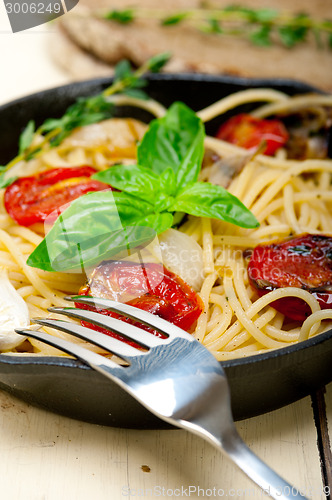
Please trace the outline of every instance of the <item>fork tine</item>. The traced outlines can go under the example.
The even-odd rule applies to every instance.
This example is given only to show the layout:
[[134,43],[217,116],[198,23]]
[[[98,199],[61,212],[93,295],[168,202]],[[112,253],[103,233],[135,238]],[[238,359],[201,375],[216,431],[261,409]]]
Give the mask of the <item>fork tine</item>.
[[173,324],[163,319],[158,316],[128,304],[118,302],[107,299],[95,297],[77,295],[79,296],[65,296],[66,300],[103,309],[107,309],[122,315],[127,316],[134,320],[137,320],[144,324],[153,328],[167,335],[172,338],[177,337],[191,338],[191,335],[187,334],[185,331]]
[[59,349],[67,354],[72,355],[94,368],[97,370],[101,363],[109,368],[120,370],[126,369],[113,361],[83,347],[68,341],[41,331],[26,329],[15,329],[15,332],[25,336],[34,338],[54,347]]
[[99,312],[68,307],[69,308],[52,307],[47,310],[55,313],[65,315],[69,317],[80,319],[117,333],[128,339],[132,340],[143,347],[149,348],[160,344],[163,340],[148,332],[136,326],[130,324],[118,319],[98,313]]
[[80,338],[100,347],[128,361],[133,357],[141,355],[145,353],[145,351],[141,351],[134,347],[133,347],[122,341],[78,324],[68,322],[63,320],[47,318],[34,318],[31,322],[44,326],[56,329],[70,334],[76,337]]

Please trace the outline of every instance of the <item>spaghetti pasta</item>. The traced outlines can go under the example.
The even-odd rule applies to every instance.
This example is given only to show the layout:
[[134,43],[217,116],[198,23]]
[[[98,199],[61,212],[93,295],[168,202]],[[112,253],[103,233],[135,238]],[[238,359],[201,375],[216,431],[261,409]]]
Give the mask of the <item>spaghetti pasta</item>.
[[[283,150],[273,157],[258,154],[246,161],[243,169],[231,180],[228,190],[242,201],[253,213],[261,224],[257,229],[244,229],[219,220],[189,216],[178,229],[198,242],[202,249],[204,273],[200,293],[204,306],[204,313],[199,317],[194,335],[220,360],[249,356],[286,346],[306,339],[323,331],[332,324],[332,309],[321,310],[316,298],[309,292],[295,287],[281,288],[259,297],[249,284],[246,252],[260,244],[272,242],[289,236],[304,233],[332,235],[332,190],[331,185],[332,159],[313,159],[299,160],[289,159]],[[27,303],[31,317],[48,315],[47,308],[53,305],[65,306],[64,295],[76,293],[87,277],[83,274],[48,272],[29,267],[26,263],[27,257],[43,238],[42,227],[24,228],[15,223],[5,211],[2,192],[0,203],[0,265],[7,269],[12,283]],[[144,124],[132,119],[116,118],[75,131],[57,147],[26,163],[21,163],[14,167],[14,175],[30,175],[50,168],[90,165],[99,171],[114,163],[134,163],[136,142],[141,139],[146,129]],[[321,106],[332,108],[332,97],[311,95],[293,97],[266,88],[236,93],[196,113],[206,123],[221,114],[234,109],[241,104],[262,103],[251,113],[257,117],[263,117]],[[308,303],[312,313],[303,324],[290,322],[270,305],[276,300],[284,297],[296,297]],[[212,137],[206,137],[205,147],[223,159],[238,157],[245,158],[248,152],[240,147]],[[166,111],[159,103],[122,97],[116,99],[116,105],[141,106],[158,118]],[[31,339],[9,353],[25,352],[39,355],[61,354],[54,349]],[[201,180],[208,180],[210,166],[201,170]],[[53,335],[63,336],[67,334],[51,331]]]

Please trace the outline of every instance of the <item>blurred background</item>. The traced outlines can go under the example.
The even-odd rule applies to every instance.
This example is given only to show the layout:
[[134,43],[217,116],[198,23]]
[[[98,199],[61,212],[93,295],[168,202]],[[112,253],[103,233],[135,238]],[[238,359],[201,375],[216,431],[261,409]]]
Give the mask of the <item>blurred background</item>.
[[36,91],[67,83],[70,79],[67,73],[54,63],[49,54],[49,48],[55,41],[55,25],[49,23],[45,25],[35,27],[28,30],[16,33],[12,33],[8,17],[5,8],[4,3],[0,1],[0,105],[11,100]]
[[[156,4],[155,0],[82,0],[73,10],[53,21],[18,33],[12,33],[4,4],[0,2],[0,103],[38,90],[55,86],[71,81],[111,75],[115,64],[124,57],[137,67],[154,54],[169,50],[173,56],[164,70],[170,72],[197,72],[225,74],[238,77],[258,77],[289,78],[301,80],[328,91],[332,91],[332,2],[324,0],[245,0],[238,2],[227,0],[216,0],[212,3],[195,0],[169,0]],[[119,8],[123,15],[131,16],[133,22],[121,23],[100,18],[107,12],[111,12]],[[233,6],[232,23],[223,14],[223,20],[213,19],[210,9],[224,9]],[[189,13],[189,17],[164,27],[159,20],[181,13]],[[294,16],[302,16],[302,22],[313,30],[289,24]],[[328,20],[331,24],[331,33],[320,30],[318,21]],[[291,29],[284,29],[281,37],[275,22],[287,24]],[[270,28],[256,20],[271,20]],[[239,4],[243,9],[234,10]]]

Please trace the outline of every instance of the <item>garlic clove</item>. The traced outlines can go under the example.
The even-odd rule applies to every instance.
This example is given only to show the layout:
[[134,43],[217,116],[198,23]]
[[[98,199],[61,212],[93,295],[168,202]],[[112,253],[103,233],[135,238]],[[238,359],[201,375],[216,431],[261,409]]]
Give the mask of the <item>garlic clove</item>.
[[196,291],[200,290],[204,279],[203,254],[201,246],[190,236],[175,229],[171,228],[158,236],[159,240],[160,249],[164,266],[171,271],[179,276]]
[[7,269],[0,267],[0,350],[3,351],[9,350],[14,348],[23,342],[27,338],[16,333],[14,328],[20,328],[28,326],[30,321],[28,308],[23,298],[18,293],[9,280]]

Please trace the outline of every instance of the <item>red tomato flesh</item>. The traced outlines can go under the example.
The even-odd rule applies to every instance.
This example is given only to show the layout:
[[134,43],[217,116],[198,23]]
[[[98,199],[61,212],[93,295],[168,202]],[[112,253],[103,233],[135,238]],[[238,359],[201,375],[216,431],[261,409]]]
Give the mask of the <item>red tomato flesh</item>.
[[[157,315],[167,320],[188,332],[192,332],[198,318],[203,310],[203,304],[201,299],[195,291],[178,276],[168,270],[161,264],[148,263],[143,265],[134,263],[119,261],[105,261],[95,268],[88,284],[80,289],[79,294],[105,298],[125,303]],[[103,314],[120,319],[131,324],[135,324],[159,337],[164,337],[161,333],[131,319],[106,310],[98,310]],[[123,340],[132,345],[137,345],[133,342],[127,341],[122,336],[86,322],[81,323],[116,338]],[[82,303],[75,306],[82,308]],[[85,305],[84,308],[91,309]]]
[[33,224],[43,222],[56,210],[58,210],[57,216],[66,204],[89,192],[110,189],[110,186],[90,178],[97,171],[89,166],[80,166],[69,168],[57,168],[46,171],[33,176],[23,177],[20,178],[6,188],[4,199],[5,208],[9,215],[19,224],[23,226],[30,226]]
[[263,154],[272,156],[275,152],[287,142],[289,135],[285,127],[281,121],[274,119],[268,120],[256,118],[248,114],[242,113],[231,118],[222,125],[215,136],[220,139],[237,145],[247,149],[258,147],[263,141],[267,145]]
[[[318,301],[322,309],[332,309],[332,238],[324,235],[315,235],[305,234],[279,243],[268,245],[259,245],[254,249],[248,265],[248,271],[250,284],[261,296],[272,290],[283,287],[297,287],[309,291]],[[307,303],[298,298],[287,297],[276,301],[271,304],[288,318],[302,322],[311,314],[311,310]]]

